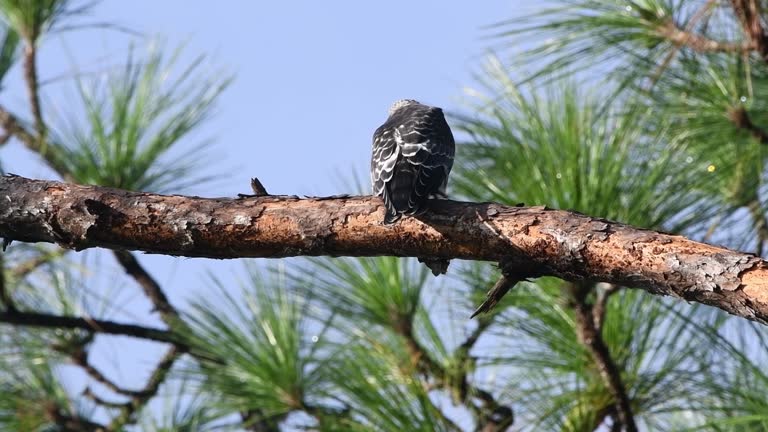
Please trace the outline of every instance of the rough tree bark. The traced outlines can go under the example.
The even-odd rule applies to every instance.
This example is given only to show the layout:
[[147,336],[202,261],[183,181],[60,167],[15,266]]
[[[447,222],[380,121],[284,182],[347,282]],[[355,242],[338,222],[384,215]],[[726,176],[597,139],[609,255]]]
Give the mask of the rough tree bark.
[[718,307],[732,314],[768,324],[768,263],[755,256],[688,240],[684,237],[641,229],[599,218],[540,207],[510,207],[498,204],[445,201],[431,201],[430,211],[421,218],[406,218],[394,226],[383,225],[384,204],[377,198],[367,196],[351,197],[302,198],[291,196],[264,196],[242,199],[171,196],[4,176],[0,178],[0,237],[27,242],[47,242],[78,250],[94,247],[135,250],[177,256],[219,258],[313,256],[369,256],[384,255],[493,261],[515,269],[516,277],[527,271],[530,276],[551,275],[571,281],[598,281],[644,289],[657,295],[669,295]]

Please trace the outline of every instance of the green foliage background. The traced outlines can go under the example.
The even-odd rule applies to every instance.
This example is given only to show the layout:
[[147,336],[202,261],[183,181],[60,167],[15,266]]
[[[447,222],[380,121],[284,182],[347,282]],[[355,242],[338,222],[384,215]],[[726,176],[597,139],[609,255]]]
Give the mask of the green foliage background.
[[[597,314],[599,334],[620,374],[622,385],[639,430],[764,431],[768,426],[768,382],[765,329],[711,309],[623,287],[594,284],[580,300],[568,283],[548,277],[518,285],[491,314],[467,320],[499,273],[488,263],[454,262],[447,278],[435,280],[414,260],[384,257],[311,259],[266,267],[244,266],[236,288],[211,275],[204,285],[219,300],[213,307],[202,297],[186,309],[163,317],[169,329],[191,348],[187,354],[169,352],[170,365],[147,383],[145,396],[105,388],[105,394],[70,394],[61,383],[59,366],[74,362],[84,369],[95,334],[82,330],[45,330],[6,325],[0,328],[0,431],[108,430],[187,431],[219,430],[542,431],[620,430],[615,397],[592,354],[580,340],[576,304],[580,301]],[[761,100],[768,91],[768,60],[745,29],[739,4],[750,4],[765,24],[768,1],[562,0],[536,15],[491,26],[496,52],[481,67],[464,109],[453,114],[450,121],[460,141],[451,195],[468,200],[547,205],[763,253],[768,234],[765,185],[768,103]],[[205,121],[230,78],[207,75],[198,67],[203,58],[181,65],[178,50],[158,48],[144,55],[134,50],[107,80],[74,79],[81,111],[66,119],[33,118],[20,123],[32,138],[25,144],[68,181],[138,190],[173,192],[207,179],[194,177],[208,143],[188,143],[187,135]],[[2,257],[4,290],[11,294],[4,310],[109,319],[116,306],[107,293],[94,293],[79,284],[78,273],[97,270],[73,264],[61,250],[15,244]],[[40,37],[87,10],[66,0],[0,0],[0,80],[40,42]],[[506,58],[506,44],[539,40],[512,64]],[[195,158],[168,160],[168,151],[181,145]],[[146,406],[149,400],[162,402],[152,410]]]

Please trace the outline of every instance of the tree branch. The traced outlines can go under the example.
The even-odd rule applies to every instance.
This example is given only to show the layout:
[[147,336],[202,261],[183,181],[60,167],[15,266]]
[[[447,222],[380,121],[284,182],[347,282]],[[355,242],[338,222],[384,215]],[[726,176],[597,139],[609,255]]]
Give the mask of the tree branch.
[[764,60],[768,60],[768,36],[765,32],[762,22],[762,12],[758,0],[731,0],[731,4],[734,11],[742,26],[743,30],[746,35],[752,42],[756,50]]
[[160,386],[165,380],[173,365],[184,351],[174,344],[168,350],[155,368],[148,380],[144,388],[136,393],[129,402],[123,406],[120,413],[110,424],[105,430],[105,432],[121,431],[123,426],[132,422],[135,413],[145,406],[148,401],[157,394]]
[[579,213],[540,208],[509,207],[492,203],[467,203],[444,200],[430,201],[431,211],[420,218],[407,218],[393,226],[382,224],[383,203],[373,196],[324,199],[273,196],[239,200],[160,195],[5,176],[0,177],[0,236],[21,241],[54,243],[77,250],[94,247],[139,250],[170,255],[218,258],[312,256],[425,256],[501,262],[511,260],[530,266],[532,275],[550,275],[573,281],[598,281],[644,289],[656,295],[669,295],[718,307],[732,314],[768,324],[768,264],[759,257],[688,240],[683,237],[641,229]]
[[28,39],[24,49],[24,57],[23,61],[24,75],[25,80],[32,113],[34,120],[37,133],[37,139],[39,146],[44,147],[47,133],[47,128],[43,118],[39,94],[39,87],[37,69],[37,52],[35,39]]
[[754,43],[750,42],[739,43],[718,41],[693,32],[687,29],[681,29],[671,20],[665,24],[660,26],[656,30],[658,34],[666,39],[673,44],[679,47],[684,46],[689,48],[694,51],[701,53],[723,52],[730,53],[745,53],[753,50],[757,47]]
[[753,123],[747,111],[743,107],[740,107],[729,110],[728,116],[732,123],[738,128],[746,131],[761,144],[768,145],[768,132],[767,132]]
[[[141,391],[135,391],[126,389],[121,387],[116,383],[108,378],[98,369],[88,361],[88,351],[83,347],[76,347],[78,348],[71,352],[65,352],[74,364],[80,367],[93,379],[117,394],[130,397],[137,397],[143,395]],[[92,393],[91,389],[87,389],[88,393]],[[67,350],[59,350],[63,352]]]
[[4,257],[0,253],[0,305],[4,310],[12,312],[16,310],[15,304],[14,304],[11,293],[9,292],[6,279],[4,261]]
[[179,323],[178,318],[178,313],[175,308],[171,305],[167,297],[160,286],[155,280],[140,264],[133,254],[125,250],[114,250],[113,253],[118,261],[129,275],[133,277],[143,290],[163,319],[169,326]]
[[[4,117],[10,128],[7,132],[19,136],[26,146],[37,153],[64,178],[71,180],[70,174],[58,156],[47,147],[47,129],[40,106],[36,62],[36,53],[34,41],[30,41],[26,47],[24,67],[29,96],[38,137],[34,138],[20,125],[10,113],[5,112]],[[170,327],[182,324],[177,311],[171,304],[161,287],[130,251],[113,249],[113,254],[124,269],[139,284],[158,312],[165,323]],[[153,372],[145,390],[146,394],[140,392],[132,395],[131,400],[123,406],[120,413],[105,430],[110,431],[115,430],[133,421],[134,413],[140,410],[154,395],[167,374],[168,370],[180,355],[182,350],[178,349],[179,345],[174,345]],[[84,351],[81,358],[75,358],[90,376],[115,391],[126,394],[87,362],[87,355]],[[6,304],[9,311],[14,311],[10,298],[7,299],[3,288],[0,292],[0,299]]]
[[170,332],[165,330],[129,324],[124,324],[111,321],[97,319],[56,315],[42,313],[14,311],[0,312],[0,323],[33,327],[50,328],[80,329],[98,333],[128,336],[176,345],[186,350],[188,347],[181,339]]
[[599,333],[601,332],[606,312],[607,304],[609,297],[619,291],[621,287],[610,284],[605,284],[605,287],[596,287],[597,291],[597,298],[593,308],[593,319],[595,327]]
[[637,432],[637,427],[635,423],[630,401],[619,370],[612,357],[594,320],[594,313],[593,308],[587,301],[587,296],[591,290],[591,285],[580,283],[568,284],[575,316],[577,336],[580,342],[585,346],[595,362],[599,373],[605,385],[615,401],[617,418],[626,432]]
[[[475,397],[481,401],[482,406],[477,406],[473,403],[469,404],[471,411],[477,422],[477,429],[483,432],[497,432],[505,430],[513,424],[514,414],[511,407],[499,403],[491,393],[470,383],[466,373],[462,374],[460,383],[449,378],[450,371],[441,364],[432,359],[417,340],[413,330],[413,316],[409,317],[396,317],[393,327],[395,331],[404,338],[411,360],[411,364],[419,371],[435,379],[438,385],[450,390],[458,390],[458,398],[455,403],[465,402],[467,396]],[[458,347],[455,354],[459,362],[463,363],[474,362],[469,356],[469,352],[481,335],[490,325],[493,320],[485,319],[480,319],[479,325],[463,344]],[[446,416],[445,420],[453,424]],[[455,430],[461,430],[458,426]],[[438,409],[442,416],[442,411]],[[451,388],[455,386],[459,388]]]
[[38,147],[36,138],[32,134],[27,131],[18,119],[1,105],[0,106],[0,127],[2,127],[6,134],[15,136],[29,148],[33,149]]
[[59,153],[56,149],[49,145],[45,145],[21,124],[17,117],[0,105],[0,126],[4,129],[6,133],[14,136],[20,140],[28,149],[39,154],[51,168],[57,172],[66,180],[71,180],[71,176],[68,173],[66,166]]
[[57,430],[64,432],[98,432],[103,430],[103,426],[97,423],[82,418],[76,414],[71,414],[65,411],[55,404],[53,403],[47,403],[44,409],[48,420],[54,423],[59,427]]
[[765,245],[768,240],[768,223],[762,209],[762,205],[757,197],[747,205],[753,223],[757,234],[755,254],[762,257]]
[[81,394],[85,397],[91,400],[97,404],[107,408],[116,409],[121,409],[125,403],[115,402],[109,401],[105,399],[100,397],[96,394],[93,391],[90,387],[86,387]]

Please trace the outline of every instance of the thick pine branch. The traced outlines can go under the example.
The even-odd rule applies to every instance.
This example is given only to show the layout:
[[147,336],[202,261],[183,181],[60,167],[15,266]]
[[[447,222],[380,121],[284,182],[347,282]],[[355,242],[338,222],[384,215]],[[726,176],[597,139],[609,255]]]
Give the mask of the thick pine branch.
[[272,196],[240,199],[169,196],[6,176],[0,178],[0,236],[20,241],[56,243],[76,250],[94,247],[136,250],[178,256],[219,258],[313,256],[371,256],[382,255],[515,262],[518,270],[529,266],[531,275],[552,275],[571,281],[598,281],[644,289],[655,294],[673,296],[714,306],[733,314],[768,324],[768,263],[755,256],[688,240],[684,237],[646,230],[572,212],[540,208],[510,207],[492,203],[470,203],[450,201],[432,201],[430,211],[420,219],[407,218],[395,225],[382,225],[383,204],[375,197],[307,198]]

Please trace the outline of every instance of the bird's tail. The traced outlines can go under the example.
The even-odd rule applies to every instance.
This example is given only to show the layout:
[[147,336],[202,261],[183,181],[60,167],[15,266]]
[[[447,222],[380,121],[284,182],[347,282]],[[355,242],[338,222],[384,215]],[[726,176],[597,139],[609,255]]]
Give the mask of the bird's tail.
[[446,274],[450,261],[446,259],[438,258],[429,258],[419,257],[418,261],[426,265],[431,271],[434,276],[438,276],[442,274]]
[[385,197],[385,204],[387,209],[387,213],[385,217],[385,224],[390,224],[395,222],[400,219],[403,214],[415,214],[420,210],[415,206],[418,204],[411,201],[414,188],[414,182],[417,178],[418,174],[417,168],[409,164],[404,164],[404,166],[399,167],[399,171],[386,186]]

